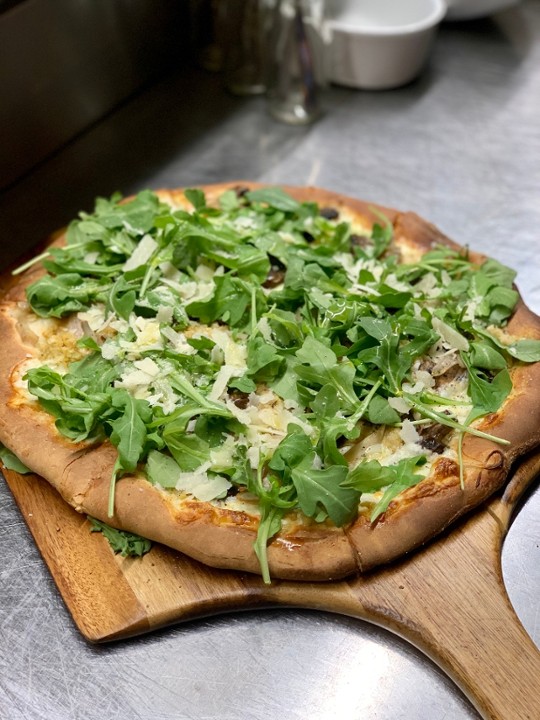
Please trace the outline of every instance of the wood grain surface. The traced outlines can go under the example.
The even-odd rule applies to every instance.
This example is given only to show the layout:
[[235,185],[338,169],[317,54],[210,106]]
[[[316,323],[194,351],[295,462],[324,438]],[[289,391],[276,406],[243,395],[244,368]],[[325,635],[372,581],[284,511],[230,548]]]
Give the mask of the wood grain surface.
[[519,622],[504,589],[500,563],[502,542],[518,500],[540,471],[540,452],[525,459],[515,472],[502,497],[497,498],[431,544],[402,561],[359,578],[333,583],[300,583],[277,581],[266,587],[258,576],[210,569],[170,549],[157,545],[141,559],[115,557],[103,535],[91,532],[88,520],[71,509],[45,481],[34,475],[22,476],[6,469],[3,473],[65,602],[83,636],[93,643],[125,638],[180,621],[249,608],[290,606],[331,611],[367,620],[384,627],[405,638],[428,655],[458,684],[484,718],[495,720],[537,720],[540,716],[540,653]]

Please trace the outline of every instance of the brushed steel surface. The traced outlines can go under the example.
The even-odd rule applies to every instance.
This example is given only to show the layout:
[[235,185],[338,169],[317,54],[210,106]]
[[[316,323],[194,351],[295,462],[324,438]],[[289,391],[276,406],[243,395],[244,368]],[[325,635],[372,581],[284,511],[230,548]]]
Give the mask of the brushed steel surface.
[[[428,69],[419,81],[403,89],[381,93],[364,93],[334,88],[328,92],[326,115],[311,128],[291,128],[269,119],[263,98],[242,100],[225,95],[218,76],[182,72],[157,84],[0,197],[1,249],[3,262],[9,262],[80,208],[90,208],[94,196],[120,189],[126,193],[145,187],[190,185],[243,177],[270,182],[311,183],[418,212],[455,238],[518,269],[518,284],[531,307],[540,313],[540,129],[540,5],[532,0],[489,20],[442,26]],[[292,719],[471,720],[479,716],[456,688],[428,659],[395,636],[360,621],[318,612],[281,610],[231,615],[181,625],[134,640],[103,647],[90,647],[78,634],[3,482],[0,494],[0,719],[23,720],[174,720]],[[503,552],[503,567],[510,597],[531,638],[540,646],[540,492],[532,492],[512,526]]]

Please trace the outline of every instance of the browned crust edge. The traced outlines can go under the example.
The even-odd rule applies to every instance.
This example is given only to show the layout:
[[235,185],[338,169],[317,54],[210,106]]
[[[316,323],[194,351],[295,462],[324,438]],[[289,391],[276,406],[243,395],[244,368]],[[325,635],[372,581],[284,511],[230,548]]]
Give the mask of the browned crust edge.
[[[117,451],[108,443],[96,447],[86,443],[73,444],[59,434],[49,416],[38,409],[14,404],[10,377],[14,367],[32,352],[32,347],[23,343],[10,310],[24,298],[24,289],[44,271],[36,267],[12,282],[4,283],[5,292],[0,310],[0,332],[4,341],[0,356],[0,440],[17,454],[30,468],[50,482],[73,508],[109,523],[173,547],[208,565],[257,573],[261,571],[253,547],[256,531],[252,519],[245,513],[220,510],[208,503],[186,503],[179,510],[142,477],[125,477],[117,483],[115,516],[111,520],[107,515],[108,487]],[[465,489],[461,490],[456,473],[441,480],[431,476],[392,503],[385,514],[373,525],[362,516],[347,530],[325,526],[309,527],[281,534],[269,544],[268,553],[271,575],[276,578],[303,580],[333,580],[388,562],[425,542],[484,500],[503,484],[515,459],[540,443],[540,404],[537,397],[540,384],[540,363],[516,368],[513,374],[514,390],[504,410],[484,423],[491,432],[512,442],[507,448],[469,435],[464,442],[464,456],[466,460]],[[405,213],[317,188],[283,186],[299,201],[313,200],[357,216],[358,220],[370,223],[381,221],[381,213],[393,224],[397,244],[408,244],[426,251],[438,244],[460,247],[414,213]],[[516,335],[540,338],[540,319],[521,302],[508,328]],[[210,203],[225,190],[239,186],[253,188],[264,186],[256,183],[237,181],[203,186]],[[183,201],[183,190],[157,192],[164,200]],[[62,243],[62,234],[56,234],[55,243]]]

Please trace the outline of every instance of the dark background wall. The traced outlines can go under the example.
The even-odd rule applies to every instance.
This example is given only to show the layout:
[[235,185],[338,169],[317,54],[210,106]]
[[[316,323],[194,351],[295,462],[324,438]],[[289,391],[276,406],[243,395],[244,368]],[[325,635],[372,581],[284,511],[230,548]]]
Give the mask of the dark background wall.
[[10,185],[38,163],[142,87],[185,60],[189,51],[190,37],[190,12],[193,8],[193,0],[21,0],[0,0],[0,189]]

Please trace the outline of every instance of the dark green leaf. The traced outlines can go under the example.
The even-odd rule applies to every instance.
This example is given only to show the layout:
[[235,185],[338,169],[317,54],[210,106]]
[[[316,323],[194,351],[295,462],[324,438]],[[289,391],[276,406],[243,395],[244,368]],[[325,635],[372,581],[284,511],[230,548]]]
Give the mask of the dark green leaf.
[[382,466],[379,462],[375,460],[362,462],[349,472],[347,477],[342,484],[345,487],[351,487],[363,493],[372,493],[393,483],[397,479],[395,470],[391,467]]
[[311,408],[320,420],[334,418],[340,409],[341,404],[334,386],[330,384],[327,384],[322,386],[311,404]]
[[298,500],[301,510],[309,517],[315,517],[323,510],[336,526],[340,527],[353,519],[358,509],[359,492],[352,488],[343,487],[341,483],[345,480],[348,470],[346,466],[340,465],[330,466],[324,469],[314,469],[313,464],[315,457],[315,452],[311,452],[292,471],[291,476],[298,494]]
[[473,367],[491,370],[498,370],[506,368],[507,364],[505,359],[502,354],[497,351],[492,345],[487,342],[474,342],[470,344],[470,352],[468,356],[470,363]]
[[142,456],[147,433],[146,424],[151,418],[151,411],[146,401],[134,399],[126,390],[115,390],[112,396],[112,405],[121,412],[118,418],[109,421],[112,431],[110,438],[112,443],[117,447],[119,456],[118,460],[120,469],[127,472],[133,472]]
[[135,534],[119,530],[108,525],[94,518],[87,516],[92,526],[91,532],[101,532],[107,540],[115,553],[119,553],[124,557],[140,557],[145,554],[151,549],[152,545],[151,541]]
[[391,485],[386,488],[382,497],[376,505],[372,512],[370,519],[372,523],[382,514],[386,511],[391,501],[404,490],[417,484],[423,479],[423,475],[416,473],[415,469],[426,461],[424,456],[417,456],[405,459],[396,464],[392,469],[395,474],[395,478]]
[[382,396],[375,394],[368,406],[366,414],[367,419],[373,424],[392,425],[400,422],[400,416],[389,404],[387,399]]
[[301,205],[279,187],[272,188],[264,188],[251,191],[246,194],[247,199],[251,202],[268,204],[271,207],[284,212],[297,212]]
[[210,458],[210,446],[206,441],[195,435],[182,434],[171,432],[169,427],[164,430],[163,436],[167,447],[173,456],[182,471],[194,471]]
[[184,194],[188,200],[193,206],[196,211],[200,211],[202,209],[206,207],[206,199],[205,195],[203,191],[199,189],[185,189]]
[[7,448],[0,443],[0,459],[6,469],[12,470],[21,474],[27,474],[32,472],[16,455]]
[[148,455],[146,470],[146,474],[149,481],[153,484],[158,484],[165,488],[175,488],[178,481],[181,469],[173,458],[156,450],[152,450]]

